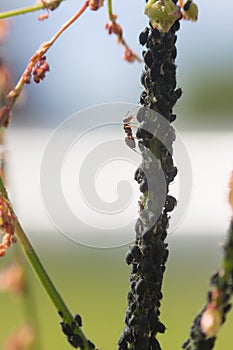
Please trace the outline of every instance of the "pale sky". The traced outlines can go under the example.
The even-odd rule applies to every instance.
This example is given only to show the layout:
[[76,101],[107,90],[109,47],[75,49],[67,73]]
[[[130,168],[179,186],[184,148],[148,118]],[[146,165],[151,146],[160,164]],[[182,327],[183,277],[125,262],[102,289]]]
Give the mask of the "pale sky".
[[[118,101],[123,102],[137,103],[142,90],[140,79],[143,66],[137,63],[132,65],[123,61],[123,48],[117,45],[115,36],[109,36],[104,27],[108,19],[106,5],[97,12],[87,11],[68,31],[64,33],[47,54],[47,60],[50,65],[50,70],[44,82],[38,86],[32,84],[25,89],[27,97],[26,104],[26,110],[21,110],[21,120],[27,114],[33,114],[34,118],[31,126],[45,126],[46,120],[49,125],[53,127],[69,115],[83,108],[98,104]],[[199,0],[197,3],[199,7],[199,18],[197,23],[183,21],[177,42],[178,50],[177,63],[178,67],[178,84],[186,89],[192,77],[212,69],[216,72],[225,69],[230,69],[233,56],[233,47],[232,43],[233,33],[232,19],[233,7],[233,2],[229,0],[222,2],[215,0],[203,1]],[[10,24],[11,31],[7,42],[4,47],[6,58],[13,68],[15,80],[22,74],[26,64],[41,42],[48,40],[59,28],[62,24],[80,8],[82,0],[65,0],[58,9],[50,14],[50,18],[42,22],[37,21],[38,13],[23,15],[11,19]],[[118,0],[113,3],[113,11],[118,14],[118,19],[123,28],[126,40],[133,49],[140,54],[142,49],[138,43],[138,36],[147,24],[147,18],[144,14],[144,0]],[[34,1],[2,0],[0,9],[8,9],[17,7],[19,3],[23,5],[35,3]],[[32,120],[33,116],[27,118],[28,123]]]

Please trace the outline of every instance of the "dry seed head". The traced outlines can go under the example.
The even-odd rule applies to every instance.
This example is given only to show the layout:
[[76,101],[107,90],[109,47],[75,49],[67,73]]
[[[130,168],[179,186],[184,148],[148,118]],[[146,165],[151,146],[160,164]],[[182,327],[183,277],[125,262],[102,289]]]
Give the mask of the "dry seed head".
[[14,235],[16,220],[16,218],[14,214],[10,205],[9,201],[7,200],[1,195],[0,198],[0,230],[3,236],[2,237],[2,241],[0,244],[0,256],[4,256],[6,251],[11,245],[11,244],[16,242],[16,238]]

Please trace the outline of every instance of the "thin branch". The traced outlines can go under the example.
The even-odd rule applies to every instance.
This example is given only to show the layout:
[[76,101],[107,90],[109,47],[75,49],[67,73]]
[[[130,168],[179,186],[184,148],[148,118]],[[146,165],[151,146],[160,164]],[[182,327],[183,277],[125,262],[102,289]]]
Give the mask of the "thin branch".
[[125,48],[124,59],[129,62],[134,62],[136,59],[138,62],[142,62],[142,60],[137,54],[133,52],[127,44],[123,36],[123,31],[120,25],[116,22],[117,16],[113,13],[112,8],[112,0],[108,0],[108,11],[109,21],[106,25],[106,28],[110,34],[114,33],[117,37],[119,45],[120,43]]
[[51,47],[64,31],[76,21],[85,11],[88,7],[89,3],[89,0],[87,0],[75,15],[68,20],[58,31],[49,41],[43,43],[33,56],[31,58],[25,70],[18,81],[14,89],[9,92],[7,96],[7,105],[3,107],[0,111],[0,126],[7,126],[9,122],[10,117],[10,113],[16,101],[20,95],[24,85],[30,83],[31,74],[33,69],[44,57],[44,56]]
[[50,1],[46,2],[44,1],[39,4],[34,5],[32,6],[16,9],[11,10],[3,12],[0,13],[0,20],[3,19],[16,16],[25,14],[37,11],[43,9],[48,9],[53,10],[59,6],[61,2],[65,1],[63,0],[57,0],[55,1]]
[[0,15],[0,19],[3,19],[16,16],[33,12],[46,8],[44,7],[46,6],[42,4],[39,4],[29,7],[22,8],[11,10],[5,12],[1,12]]
[[[31,266],[41,283],[53,304],[62,318],[65,324],[72,328],[73,333],[77,335],[81,338],[84,350],[90,349],[90,343],[84,334],[80,327],[74,320],[74,318],[62,297],[56,288],[51,280],[39,258],[30,241],[25,233],[11,206],[11,215],[15,217],[15,232],[20,243],[29,262],[30,262]],[[0,194],[6,201],[10,203],[6,189],[0,176]],[[75,346],[71,342],[71,345]]]

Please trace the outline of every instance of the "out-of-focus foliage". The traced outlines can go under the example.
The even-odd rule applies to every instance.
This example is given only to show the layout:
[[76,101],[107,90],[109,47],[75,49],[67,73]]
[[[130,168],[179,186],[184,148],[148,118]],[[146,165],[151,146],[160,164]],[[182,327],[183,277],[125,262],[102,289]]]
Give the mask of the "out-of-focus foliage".
[[[129,268],[124,261],[124,255],[129,247],[107,250],[85,248],[66,240],[58,234],[57,239],[62,242],[62,247],[49,241],[46,248],[37,241],[35,245],[51,276],[64,297],[69,301],[69,305],[73,311],[82,314],[83,322],[83,330],[92,335],[92,340],[103,350],[112,350],[117,348],[117,340],[121,332],[126,304],[126,298],[128,290],[128,280]],[[214,236],[197,236],[187,233],[186,237],[175,234],[168,238],[171,251],[169,258],[163,292],[164,296],[160,319],[167,325],[166,335],[161,335],[161,341],[164,349],[178,349],[187,336],[190,324],[200,307],[206,300],[206,293],[210,273],[218,266],[221,256],[221,248],[218,243],[224,237]],[[32,290],[34,294],[34,303],[39,319],[40,341],[43,350],[49,350],[54,348],[65,350],[69,348],[59,326],[60,318],[56,314],[47,296],[41,288],[33,273],[29,271],[31,276]],[[9,294],[1,294],[1,310],[4,317],[0,330],[0,344],[7,333],[13,328],[17,328],[22,319],[23,306]],[[231,349],[232,337],[232,314],[228,315],[229,320],[221,329],[215,350]],[[6,258],[12,258],[10,254]],[[53,252],[49,247],[53,247]]]

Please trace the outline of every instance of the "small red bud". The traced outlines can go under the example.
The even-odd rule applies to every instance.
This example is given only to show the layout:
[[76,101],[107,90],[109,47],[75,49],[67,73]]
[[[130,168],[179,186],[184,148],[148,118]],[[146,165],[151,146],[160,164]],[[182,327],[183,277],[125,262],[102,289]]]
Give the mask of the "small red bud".
[[42,21],[49,18],[49,14],[48,13],[46,14],[41,14],[38,16],[38,20],[41,21]]
[[211,302],[206,308],[203,313],[201,317],[200,324],[201,329],[204,334],[209,337],[215,337],[217,333],[222,324],[223,320],[223,317],[222,310],[219,309],[214,302]]
[[49,72],[49,65],[46,61],[46,56],[44,56],[40,58],[40,59],[37,63],[33,68],[32,71],[33,75],[33,79],[35,83],[38,83],[45,78],[45,74],[48,70]]
[[41,68],[46,72],[47,71],[49,71],[49,64],[46,62],[45,62],[41,64]]
[[31,77],[29,75],[25,75],[24,77],[23,75],[23,80],[24,84],[30,84]]
[[40,82],[40,78],[36,75],[34,75],[33,79],[36,84],[38,84]]
[[108,31],[110,35],[111,34],[113,33],[121,37],[123,32],[121,27],[118,23],[111,21],[107,23],[106,23],[105,27]]
[[103,0],[90,0],[89,2],[89,6],[90,10],[96,11],[97,10],[101,7],[103,6]]
[[135,55],[131,49],[126,48],[124,52],[124,60],[129,61],[127,62],[132,63],[134,62],[136,58]]
[[8,126],[11,115],[11,111],[9,106],[4,106],[0,111],[0,126],[6,127]]

